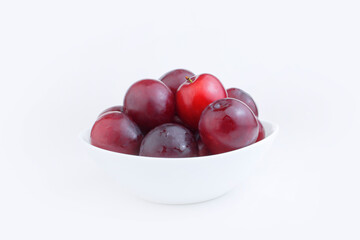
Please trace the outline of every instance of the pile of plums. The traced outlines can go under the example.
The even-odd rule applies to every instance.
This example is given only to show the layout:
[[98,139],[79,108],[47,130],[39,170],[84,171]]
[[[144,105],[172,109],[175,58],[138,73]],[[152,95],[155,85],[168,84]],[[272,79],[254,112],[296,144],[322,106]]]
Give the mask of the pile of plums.
[[258,117],[258,109],[252,97],[243,90],[236,88],[225,89],[221,82],[214,76],[210,74],[204,74],[196,75],[185,69],[176,69],[165,74],[159,80],[145,79],[134,83],[128,90],[124,99],[124,106],[115,106],[107,109],[101,113],[92,128],[91,133],[91,144],[100,148],[122,153],[144,156],[177,158],[203,156],[222,153],[245,147],[263,139],[265,135],[264,129]]

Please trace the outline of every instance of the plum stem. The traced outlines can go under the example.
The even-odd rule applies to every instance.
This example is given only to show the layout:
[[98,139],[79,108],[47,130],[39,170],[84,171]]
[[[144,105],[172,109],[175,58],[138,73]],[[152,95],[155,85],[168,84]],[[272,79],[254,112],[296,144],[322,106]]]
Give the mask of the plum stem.
[[186,80],[190,82],[191,83],[193,83],[193,81],[187,76],[185,76]]

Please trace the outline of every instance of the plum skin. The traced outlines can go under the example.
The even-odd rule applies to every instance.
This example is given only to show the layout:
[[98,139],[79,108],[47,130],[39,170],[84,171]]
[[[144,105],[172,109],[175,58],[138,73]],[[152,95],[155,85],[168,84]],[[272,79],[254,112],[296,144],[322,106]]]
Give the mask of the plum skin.
[[163,83],[161,81],[149,79],[145,79],[137,82],[132,85],[128,90],[125,96],[124,101],[124,106],[126,110],[126,114],[136,123],[144,133],[146,133],[155,127],[162,124],[172,122],[175,114],[175,99],[174,95],[168,87]]
[[175,158],[194,157],[198,156],[198,149],[196,141],[191,131],[181,125],[173,123],[168,123],[159,126],[150,131],[144,138],[141,144],[139,156]]
[[161,81],[168,86],[171,91],[172,91],[175,95],[177,90],[185,81],[186,83],[186,78],[184,77],[191,77],[195,75],[195,74],[188,70],[184,69],[176,69],[166,73],[166,74],[160,77],[160,81]]
[[246,92],[238,88],[231,88],[226,90],[229,98],[234,98],[239,100],[245,103],[254,113],[257,117],[259,116],[258,109],[256,104],[252,97]]
[[143,135],[137,125],[127,116],[123,113],[118,111],[111,111],[101,115],[96,121],[93,126],[91,131],[90,138],[92,145],[100,148],[116,152],[135,155],[138,155],[139,150]]
[[249,145],[256,142],[259,132],[259,124],[257,119],[252,110],[244,103],[239,100],[232,98],[225,98],[216,101],[207,106],[201,116],[199,124],[199,130],[201,139],[212,154],[222,153],[238,149]]

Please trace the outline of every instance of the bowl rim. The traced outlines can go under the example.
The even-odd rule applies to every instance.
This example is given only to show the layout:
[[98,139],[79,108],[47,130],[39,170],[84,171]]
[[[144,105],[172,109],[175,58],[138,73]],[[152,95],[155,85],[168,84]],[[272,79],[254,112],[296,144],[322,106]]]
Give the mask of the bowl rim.
[[[179,158],[166,158],[156,157],[144,156],[134,155],[116,152],[94,146],[90,142],[90,136],[91,128],[82,131],[78,136],[83,143],[90,149],[102,152],[106,154],[113,154],[119,156],[119,160],[122,157],[137,159],[141,159],[145,158],[150,160],[171,161],[177,161],[202,160],[216,158],[220,156],[224,156],[236,153],[237,152],[251,149],[267,142],[271,141],[278,135],[279,129],[279,125],[269,121],[260,120],[263,125],[265,129],[265,133],[266,135],[264,139],[260,141],[239,149],[233,150],[228,152],[210,155],[204,156],[191,157]],[[270,132],[269,134],[269,130],[271,130]]]

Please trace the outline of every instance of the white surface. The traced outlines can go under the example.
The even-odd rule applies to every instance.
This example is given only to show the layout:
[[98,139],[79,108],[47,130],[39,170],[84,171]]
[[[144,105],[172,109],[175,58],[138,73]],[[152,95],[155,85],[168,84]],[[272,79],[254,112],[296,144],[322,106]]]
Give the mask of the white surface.
[[88,154],[89,158],[93,159],[99,167],[105,171],[107,175],[111,177],[122,187],[136,195],[146,200],[157,203],[170,204],[191,204],[205,202],[219,197],[224,195],[240,185],[246,185],[248,179],[257,174],[258,169],[264,165],[263,158],[266,154],[277,136],[280,128],[275,124],[265,121],[262,122],[266,133],[266,138],[252,145],[233,151],[222,154],[201,157],[183,158],[158,158],[152,157],[136,156],[108,151],[91,145],[90,142],[90,129],[81,134],[80,139],[83,144],[84,154]]
[[[0,4],[0,208],[0,239],[154,239],[158,240],[211,239],[359,239],[359,142],[360,18],[358,1],[324,1],[320,0],[290,1],[199,1],[187,0],[176,3],[169,1],[22,1],[0,1]],[[267,165],[243,187],[219,199],[202,204],[182,206],[165,206],[148,203],[128,195],[101,172],[81,151],[77,137],[79,132],[93,123],[98,113],[108,106],[122,103],[124,93],[130,84],[139,79],[150,77],[157,78],[167,71],[179,67],[184,67],[196,73],[209,72],[219,77],[226,87],[237,86],[251,93],[258,103],[261,117],[278,123],[282,129],[267,158]]]

